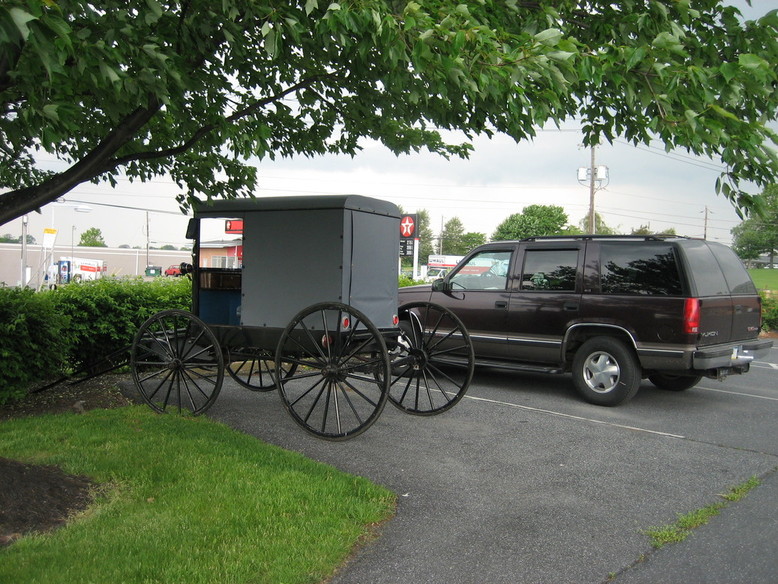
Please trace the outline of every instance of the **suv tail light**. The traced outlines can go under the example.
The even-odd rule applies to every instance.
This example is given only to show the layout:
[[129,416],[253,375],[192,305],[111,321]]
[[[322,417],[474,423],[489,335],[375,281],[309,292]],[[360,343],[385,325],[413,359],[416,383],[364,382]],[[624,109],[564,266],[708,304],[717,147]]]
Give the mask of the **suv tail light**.
[[686,298],[684,306],[684,332],[687,334],[696,334],[699,332],[700,316],[700,300],[697,298]]

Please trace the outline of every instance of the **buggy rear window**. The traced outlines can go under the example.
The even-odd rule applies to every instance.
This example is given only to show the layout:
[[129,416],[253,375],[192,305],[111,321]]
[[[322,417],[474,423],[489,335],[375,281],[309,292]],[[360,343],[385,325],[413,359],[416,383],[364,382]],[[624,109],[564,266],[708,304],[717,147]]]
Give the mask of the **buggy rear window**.
[[600,243],[600,276],[602,293],[610,294],[657,295],[675,296],[684,294],[678,264],[672,245],[663,242],[615,243]]

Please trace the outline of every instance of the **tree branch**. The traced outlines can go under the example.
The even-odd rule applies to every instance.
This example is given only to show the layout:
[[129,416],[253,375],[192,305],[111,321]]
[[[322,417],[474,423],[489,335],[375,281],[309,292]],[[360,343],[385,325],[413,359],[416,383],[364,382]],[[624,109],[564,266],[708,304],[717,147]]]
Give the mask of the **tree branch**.
[[[202,138],[217,128],[217,124],[207,124],[196,131],[184,142],[174,147],[162,150],[141,152],[108,160],[103,172],[109,171],[119,166],[123,166],[131,162],[177,156],[189,150]],[[285,97],[290,94],[304,88],[309,87],[318,81],[333,77],[334,73],[326,75],[315,75],[305,79],[287,88],[280,93],[260,100],[224,118],[226,122],[233,123],[251,115],[266,106]]]
[[39,184],[0,195],[0,225],[26,213],[37,210],[42,206],[55,200],[83,182],[88,182],[113,167],[106,168],[106,161],[129,140],[160,110],[162,103],[153,96],[147,106],[138,108],[126,117],[85,157],[63,172]]

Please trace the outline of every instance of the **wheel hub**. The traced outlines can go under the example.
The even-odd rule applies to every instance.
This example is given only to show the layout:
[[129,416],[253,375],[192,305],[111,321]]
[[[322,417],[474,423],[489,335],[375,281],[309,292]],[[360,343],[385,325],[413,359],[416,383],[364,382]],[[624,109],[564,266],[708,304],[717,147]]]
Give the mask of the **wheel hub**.
[[413,363],[412,368],[415,370],[419,370],[424,369],[427,365],[429,359],[427,353],[423,349],[417,348],[411,348],[409,351],[409,355],[411,358]]
[[182,369],[183,369],[183,361],[179,358],[175,358],[170,361],[169,361],[167,366],[170,370],[174,371],[178,371]]
[[346,374],[344,370],[335,363],[329,363],[321,369],[321,375],[326,379],[333,381],[344,381],[346,378]]

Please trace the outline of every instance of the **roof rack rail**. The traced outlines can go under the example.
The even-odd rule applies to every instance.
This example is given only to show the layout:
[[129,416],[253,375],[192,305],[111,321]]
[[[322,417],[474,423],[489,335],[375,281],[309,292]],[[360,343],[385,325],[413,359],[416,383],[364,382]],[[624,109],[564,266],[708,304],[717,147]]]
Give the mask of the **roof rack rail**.
[[581,234],[579,235],[566,235],[544,236],[537,236],[520,239],[520,241],[562,240],[631,240],[654,241],[660,241],[668,239],[690,239],[689,237],[670,234],[625,235],[609,235],[587,234]]

